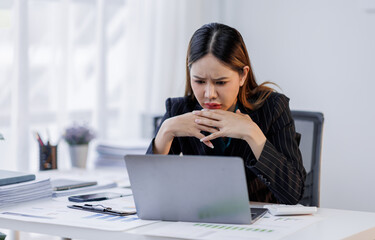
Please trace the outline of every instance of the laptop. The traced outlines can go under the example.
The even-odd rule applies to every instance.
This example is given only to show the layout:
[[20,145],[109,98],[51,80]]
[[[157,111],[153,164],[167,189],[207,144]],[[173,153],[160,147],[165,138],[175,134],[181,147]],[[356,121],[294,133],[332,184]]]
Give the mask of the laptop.
[[150,155],[126,155],[125,160],[131,186],[137,211],[138,217],[145,220],[156,220],[175,221],[221,223],[236,224],[249,224],[254,222],[266,213],[268,209],[256,208],[250,208],[243,160],[238,157],[204,156]]

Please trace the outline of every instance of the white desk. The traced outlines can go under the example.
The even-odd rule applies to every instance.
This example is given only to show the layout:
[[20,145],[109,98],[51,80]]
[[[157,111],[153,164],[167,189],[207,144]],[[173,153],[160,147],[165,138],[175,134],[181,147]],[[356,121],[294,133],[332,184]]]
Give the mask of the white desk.
[[[362,237],[357,239],[375,239],[375,213],[360,212],[330,209],[319,209],[317,214],[314,214],[323,218],[324,219],[282,239],[298,240],[302,239],[307,240],[325,239],[329,240],[336,239],[342,239],[369,230],[367,238]],[[1,228],[52,235],[70,238],[89,239],[127,239],[131,240],[146,239],[172,239],[170,238],[154,237],[132,234],[125,232],[118,232],[98,230],[89,229],[74,227],[61,226],[52,224],[44,224],[31,222],[27,222],[5,219],[0,218],[0,224]]]
[[[282,239],[300,240],[301,239],[307,240],[326,239],[341,239],[362,233],[363,235],[356,238],[349,238],[352,239],[375,239],[375,213],[330,209],[321,208],[313,217],[319,217],[323,219],[305,228],[283,238]],[[127,231],[109,231],[69,226],[64,226],[56,224],[48,224],[44,223],[28,222],[17,220],[11,220],[0,217],[0,229],[6,229],[45,234],[69,238],[88,239],[123,239],[136,240],[141,239],[145,240],[158,239],[171,239],[173,238],[154,237],[128,233]],[[140,230],[148,226],[137,228]]]

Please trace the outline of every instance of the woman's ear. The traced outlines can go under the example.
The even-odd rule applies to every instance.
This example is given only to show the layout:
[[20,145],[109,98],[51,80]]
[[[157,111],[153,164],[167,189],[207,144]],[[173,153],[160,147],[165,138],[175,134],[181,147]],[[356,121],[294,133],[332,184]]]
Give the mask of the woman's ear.
[[249,66],[244,66],[242,70],[243,70],[241,75],[240,76],[241,80],[240,78],[240,86],[242,87],[244,84],[247,78],[247,77],[249,70]]

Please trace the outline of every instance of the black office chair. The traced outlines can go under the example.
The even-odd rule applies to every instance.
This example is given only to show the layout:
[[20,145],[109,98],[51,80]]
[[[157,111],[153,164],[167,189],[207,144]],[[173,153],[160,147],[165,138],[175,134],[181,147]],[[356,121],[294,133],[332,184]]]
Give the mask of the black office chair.
[[299,141],[299,146],[302,154],[303,164],[306,170],[307,175],[305,183],[305,188],[303,197],[300,202],[300,204],[308,206],[320,206],[320,180],[321,158],[322,136],[324,117],[322,113],[318,112],[298,111],[291,111],[293,118],[294,118],[296,130],[299,135],[300,139],[296,139]]
[[155,137],[156,133],[156,132],[161,123],[163,117],[161,114],[160,116],[158,115],[156,116],[154,116],[153,121],[153,131]]

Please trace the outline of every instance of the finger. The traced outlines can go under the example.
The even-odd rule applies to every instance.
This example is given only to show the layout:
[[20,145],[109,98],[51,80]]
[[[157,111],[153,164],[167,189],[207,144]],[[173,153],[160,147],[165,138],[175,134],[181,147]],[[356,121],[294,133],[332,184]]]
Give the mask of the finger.
[[210,132],[208,133],[213,133],[219,131],[217,128],[205,126],[206,125],[197,124],[196,127],[201,131]]
[[194,134],[195,137],[199,139],[201,139],[205,137],[205,135],[204,135],[200,132],[196,132],[198,133]]
[[205,142],[203,142],[205,145],[213,149],[214,147],[214,145],[209,141]]
[[251,120],[252,120],[250,116],[241,112],[240,109],[237,109],[236,112],[236,114],[239,114],[243,116],[247,117]]
[[[214,147],[211,141],[200,141],[202,142],[207,146],[213,149]],[[205,135],[203,135],[203,134],[199,132],[195,137],[198,137],[196,138],[201,139],[205,137]]]
[[236,112],[236,114],[242,115],[243,116],[247,114],[243,114],[240,110],[241,109],[237,109]]
[[222,136],[223,135],[222,132],[218,131],[218,132],[210,134],[211,135],[205,136],[206,137],[200,139],[201,142],[211,141],[212,140]]
[[219,109],[212,109],[214,110],[210,110],[210,111],[215,113],[219,115],[220,115],[224,114],[228,112],[227,110]]
[[208,127],[215,127],[220,128],[221,126],[220,122],[219,121],[203,118],[197,118],[196,120],[195,118],[195,123],[202,125],[204,125]]
[[217,110],[210,110],[204,109],[200,111],[193,111],[192,113],[195,115],[210,119],[215,120],[220,120],[220,114],[217,113],[219,112],[214,112]]

